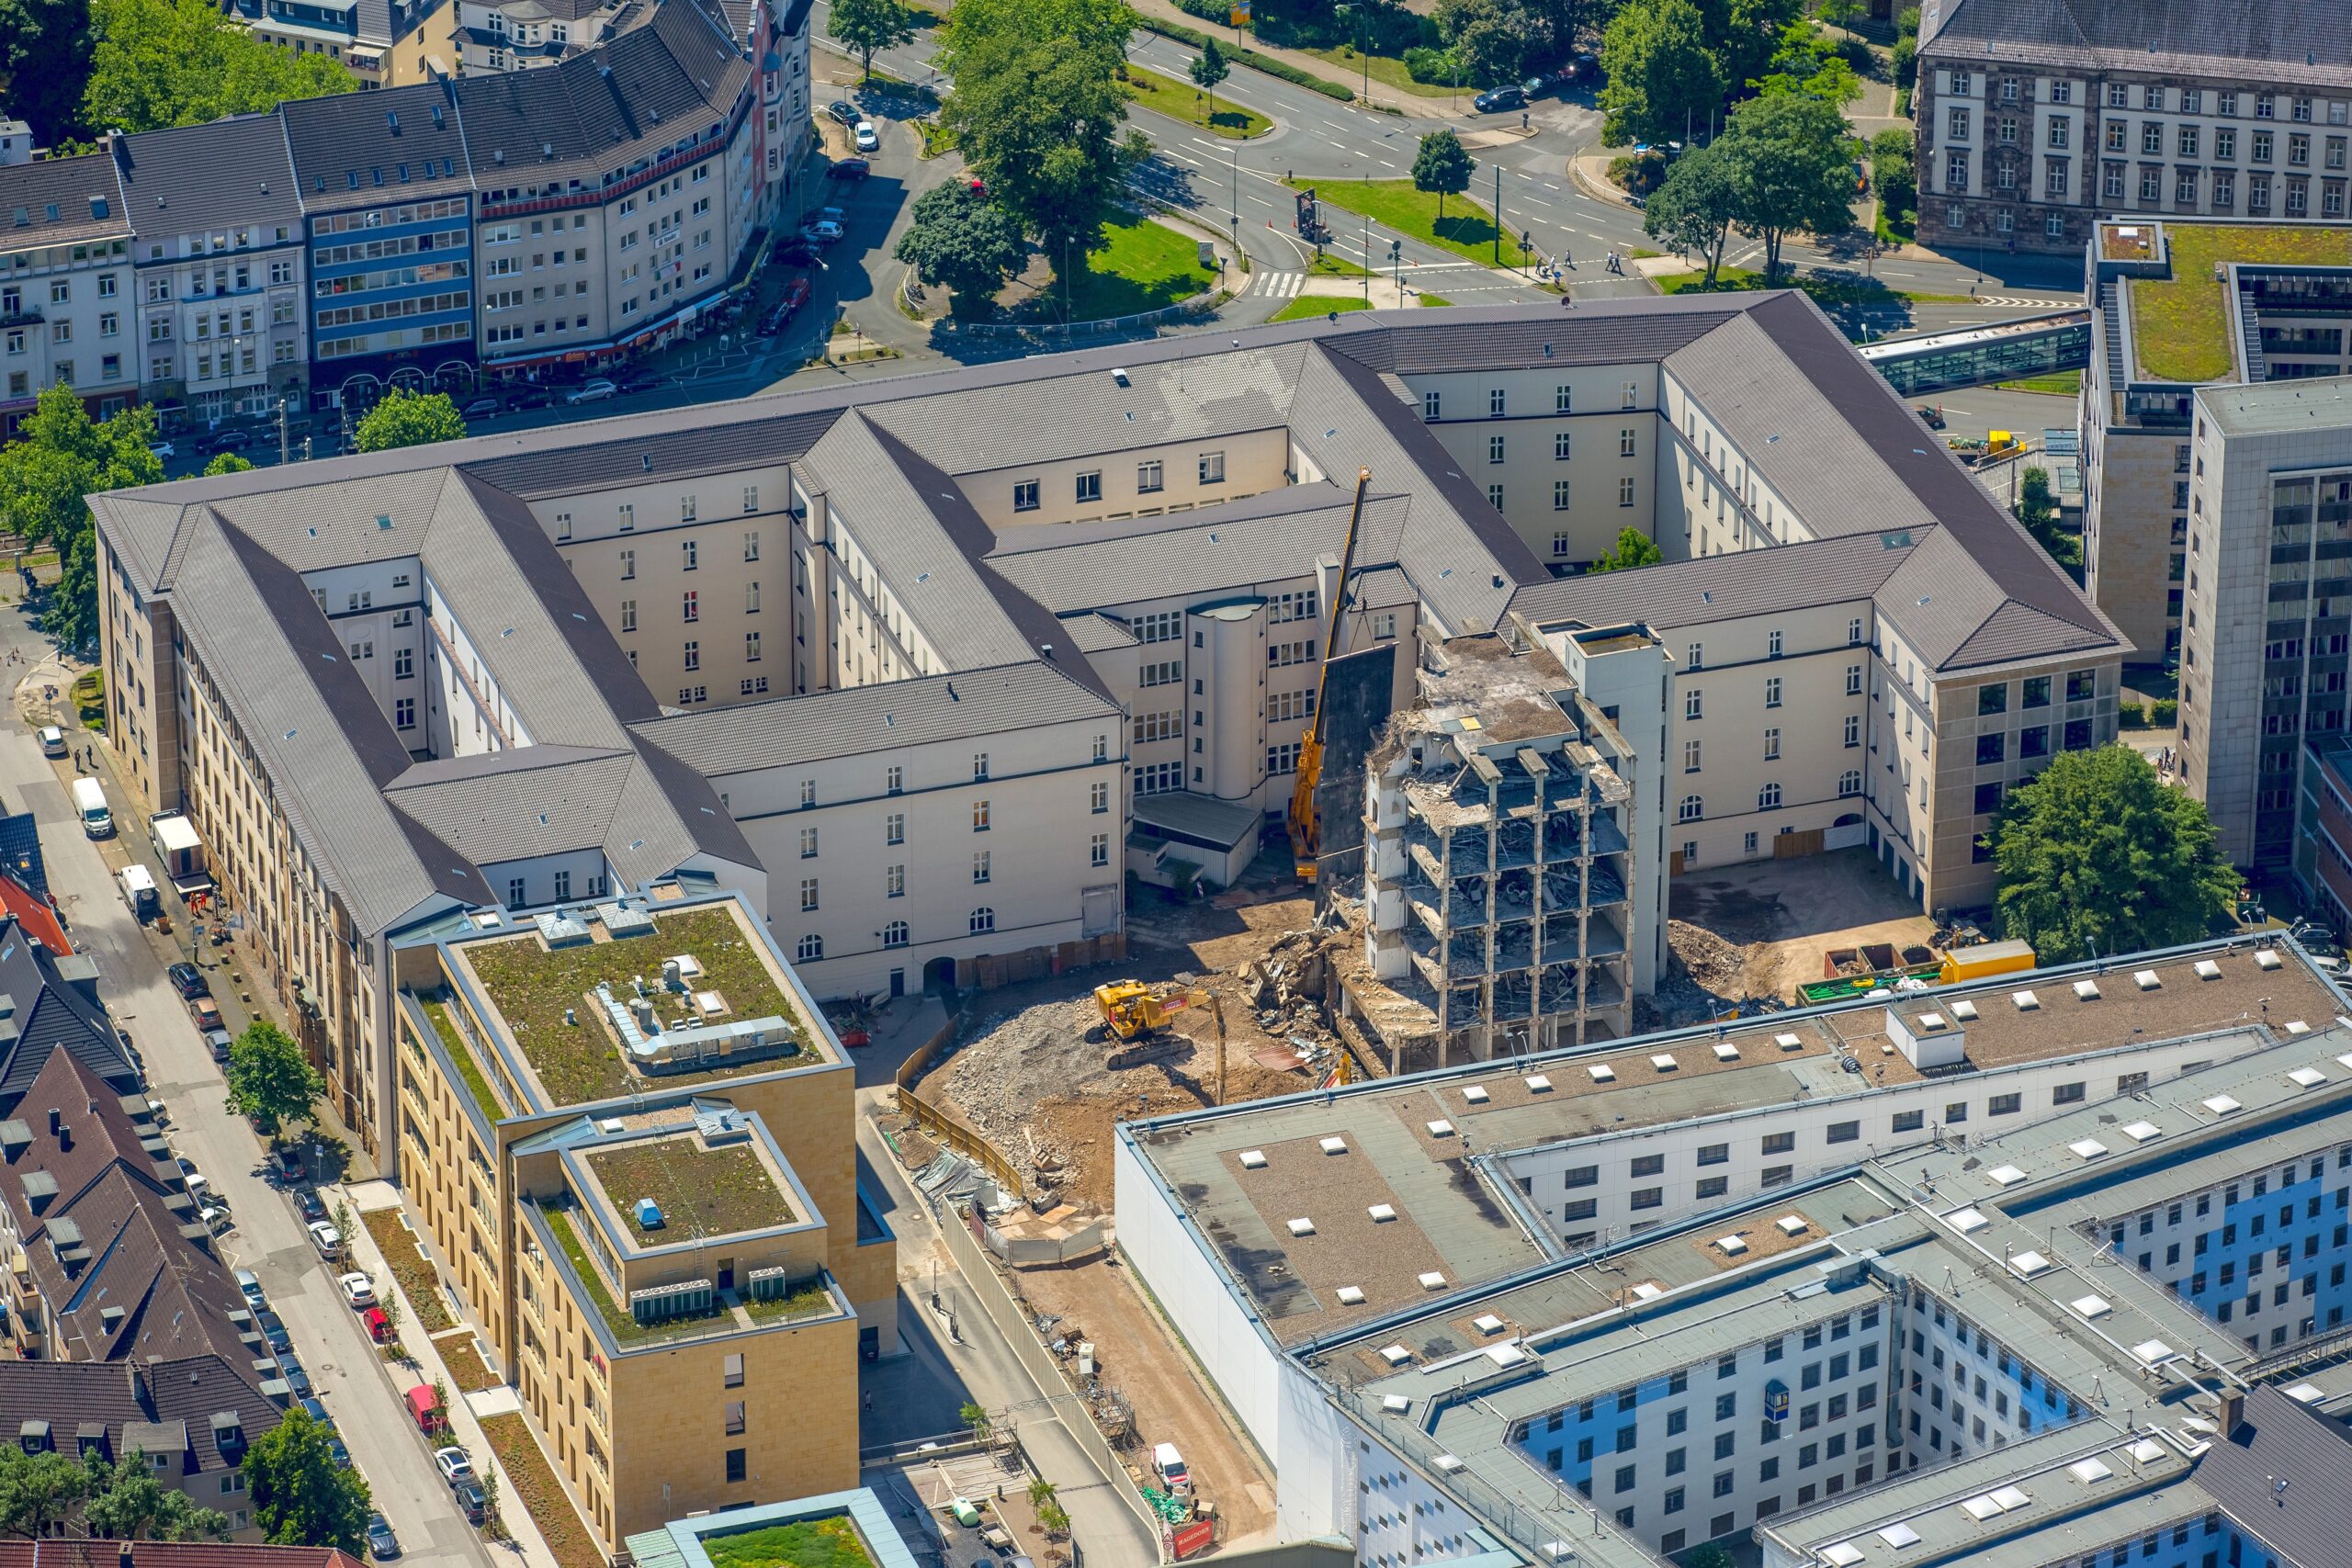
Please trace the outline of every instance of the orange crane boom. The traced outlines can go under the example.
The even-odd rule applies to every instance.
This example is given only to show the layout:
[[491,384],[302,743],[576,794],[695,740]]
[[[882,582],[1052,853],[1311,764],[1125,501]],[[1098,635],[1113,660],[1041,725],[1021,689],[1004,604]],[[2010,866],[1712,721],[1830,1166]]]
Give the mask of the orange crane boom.
[[1338,578],[1334,585],[1313,715],[1302,741],[1287,822],[1296,876],[1305,883],[1316,880],[1320,840],[1318,813],[1315,796],[1320,772],[1329,660],[1336,656],[1370,475],[1369,468],[1362,468],[1359,474]]

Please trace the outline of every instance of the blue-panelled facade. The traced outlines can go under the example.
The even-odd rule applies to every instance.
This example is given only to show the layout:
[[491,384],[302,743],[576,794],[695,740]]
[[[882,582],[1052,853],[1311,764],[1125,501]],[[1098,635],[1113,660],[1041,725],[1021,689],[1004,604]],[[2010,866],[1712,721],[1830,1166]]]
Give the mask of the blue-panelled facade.
[[2235,1334],[2257,1355],[2343,1325],[2352,1303],[2345,1255],[2352,1226],[2352,1145],[2288,1161],[2104,1222],[2106,1240],[2118,1257],[2134,1264]]
[[[470,386],[475,357],[472,194],[461,190],[409,201],[389,200],[373,191],[378,205],[310,216],[311,378],[322,407],[342,405],[348,386],[406,384],[460,390]],[[373,400],[356,391],[351,400]]]

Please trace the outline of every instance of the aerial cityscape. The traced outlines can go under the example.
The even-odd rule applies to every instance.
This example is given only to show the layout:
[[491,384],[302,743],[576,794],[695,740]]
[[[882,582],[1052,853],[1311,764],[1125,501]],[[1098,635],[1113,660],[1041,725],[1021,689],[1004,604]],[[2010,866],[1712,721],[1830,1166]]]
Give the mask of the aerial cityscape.
[[31,0],[0,25],[0,1568],[2352,1568],[2352,33],[2300,7],[2131,0]]

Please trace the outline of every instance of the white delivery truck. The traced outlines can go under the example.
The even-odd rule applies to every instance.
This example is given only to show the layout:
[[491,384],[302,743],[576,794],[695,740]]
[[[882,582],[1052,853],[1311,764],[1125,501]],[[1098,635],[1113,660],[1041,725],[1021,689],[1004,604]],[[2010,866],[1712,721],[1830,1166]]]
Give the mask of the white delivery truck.
[[143,864],[135,863],[123,870],[119,878],[127,902],[136,919],[142,924],[150,922],[160,913],[161,906],[157,886],[152,874]]
[[74,804],[87,836],[92,839],[102,839],[113,835],[114,828],[103,787],[96,778],[85,776],[74,780],[71,787]]

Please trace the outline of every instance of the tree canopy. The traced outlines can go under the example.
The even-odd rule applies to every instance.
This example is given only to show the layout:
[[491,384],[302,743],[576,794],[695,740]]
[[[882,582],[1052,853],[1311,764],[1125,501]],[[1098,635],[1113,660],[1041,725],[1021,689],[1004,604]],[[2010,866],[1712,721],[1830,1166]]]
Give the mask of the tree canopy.
[[329,1449],[326,1429],[299,1406],[286,1411],[277,1426],[250,1445],[244,1465],[254,1520],[268,1544],[331,1546],[360,1557],[371,1495],[368,1483],[356,1471],[338,1468]]
[[215,477],[246,471],[253,469],[254,464],[239,453],[223,451],[214,456],[207,464],[202,472],[206,477]]
[[1215,122],[1215,88],[1230,76],[1231,68],[1220,45],[1214,36],[1204,35],[1201,50],[1189,64],[1189,73],[1193,80],[1207,96],[1208,120]]
[[359,452],[374,452],[459,438],[466,434],[466,423],[454,400],[446,393],[420,393],[402,388],[392,388],[360,418],[353,436]]
[[1604,30],[1600,58],[1607,78],[1598,98],[1604,114],[1603,138],[1609,144],[1679,141],[1705,129],[1721,102],[1724,85],[1704,17],[1693,0],[1651,0],[1622,8]]
[[872,81],[872,58],[876,51],[907,44],[915,35],[915,14],[899,0],[833,0],[826,28],[827,36],[859,55],[864,80]]
[[2082,582],[2085,568],[2082,536],[2078,531],[2064,527],[2047,468],[2030,465],[2021,471],[2019,497],[2012,508],[2013,513],[2037,543],[2078,583]]
[[1782,242],[1792,232],[1831,235],[1850,226],[1854,183],[1851,164],[1854,148],[1844,118],[1834,103],[1797,94],[1770,94],[1739,105],[1718,145],[1724,154],[1740,227],[1764,241],[1767,281],[1777,276]]
[[1134,17],[1121,0],[960,0],[945,27],[939,63],[957,85],[941,112],[941,121],[955,131],[967,164],[985,180],[989,197],[1042,243],[1050,264],[1071,265],[1100,243],[1104,219],[1125,181],[1128,158],[1117,131],[1126,116],[1126,99],[1115,79]]
[[90,1534],[123,1540],[144,1540],[184,1541],[229,1539],[232,1522],[220,1511],[197,1506],[184,1491],[164,1484],[141,1451],[134,1449],[119,1462],[110,1462],[94,1450],[84,1461],[87,1492],[80,1511]]
[[229,1089],[227,1106],[232,1113],[254,1118],[266,1136],[274,1136],[285,1123],[309,1117],[325,1088],[322,1077],[307,1057],[299,1043],[270,1022],[256,1020],[232,1044],[225,1075]]
[[1019,223],[964,180],[950,180],[925,192],[912,206],[911,221],[894,249],[895,258],[913,267],[925,286],[950,288],[964,306],[985,314],[996,293],[1023,265],[1028,250]]
[[0,450],[0,519],[30,542],[53,546],[60,554],[62,579],[43,619],[43,628],[67,648],[88,647],[97,637],[94,527],[85,497],[95,492],[153,483],[164,478],[161,461],[153,451],[157,418],[149,405],[136,405],[101,423],[92,421],[83,401],[70,388],[59,385],[43,389],[15,440]]
[[1663,552],[1653,540],[1634,527],[1622,528],[1612,549],[1597,558],[1588,570],[1593,573],[1630,570],[1657,564],[1665,559]]
[[42,145],[59,145],[82,133],[82,100],[91,65],[90,6],[82,0],[0,0],[0,75],[7,79],[10,111],[28,124]]
[[295,53],[263,40],[209,0],[90,0],[93,54],[81,114],[86,127],[138,131],[203,123],[227,115],[266,111],[285,100],[355,92],[358,82],[340,62],[318,53]]
[[1720,271],[1731,224],[1738,214],[1736,195],[1724,150],[1720,143],[1689,152],[1673,164],[1666,179],[1648,199],[1643,212],[1645,233],[1680,251],[1697,251],[1703,260],[1703,287],[1713,288]]
[[1460,60],[1464,79],[1483,85],[1514,81],[1525,75],[1534,63],[1553,51],[1552,35],[1538,9],[1515,0],[1439,0],[1433,17],[1441,37]]
[[2031,942],[2041,961],[2055,963],[2181,944],[2209,934],[2228,917],[2242,879],[2221,854],[2217,833],[2204,805],[2182,790],[2161,784],[2149,761],[2132,748],[2109,747],[2061,752],[2036,778],[2011,790],[1989,833],[1997,885],[1996,904],[2005,935]]
[[1412,169],[1412,181],[1418,190],[1438,194],[1438,220],[1442,220],[1444,197],[1466,191],[1474,170],[1473,161],[1455,132],[1449,128],[1425,135],[1419,141]]

